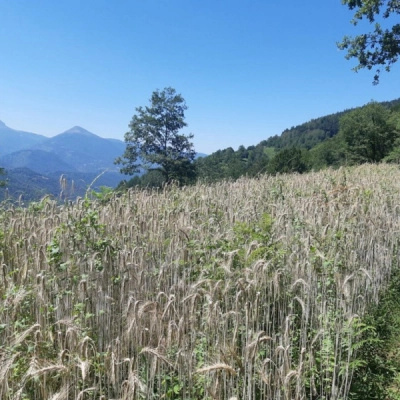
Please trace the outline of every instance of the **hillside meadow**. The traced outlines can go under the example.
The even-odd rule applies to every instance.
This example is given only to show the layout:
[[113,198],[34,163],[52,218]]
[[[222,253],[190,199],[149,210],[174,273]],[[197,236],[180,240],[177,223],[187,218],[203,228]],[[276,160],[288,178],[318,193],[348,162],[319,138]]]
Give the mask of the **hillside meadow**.
[[0,281],[0,399],[34,399],[228,399],[233,400],[399,398],[398,346],[390,330],[400,324],[400,307],[396,308],[399,261],[400,203],[400,169],[392,165],[364,165],[301,175],[268,176],[180,188],[171,186],[158,191],[131,190],[124,194],[97,199],[82,199],[61,205],[47,198],[24,208],[4,204],[0,216],[1,267]]

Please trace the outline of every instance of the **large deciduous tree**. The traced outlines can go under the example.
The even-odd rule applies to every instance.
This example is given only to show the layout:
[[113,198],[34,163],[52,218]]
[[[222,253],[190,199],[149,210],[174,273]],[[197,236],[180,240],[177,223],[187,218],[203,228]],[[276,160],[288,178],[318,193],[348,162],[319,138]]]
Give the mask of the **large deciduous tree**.
[[193,163],[195,152],[191,141],[193,134],[185,135],[180,133],[181,129],[187,126],[184,113],[187,109],[185,101],[181,95],[176,93],[175,89],[168,87],[161,91],[157,90],[153,92],[150,102],[150,106],[136,108],[136,112],[129,125],[130,130],[125,135],[126,149],[123,155],[116,159],[116,163],[122,165],[121,172],[130,175],[144,171],[159,170],[162,174],[166,183],[176,180],[183,184],[195,178],[195,171]]
[[394,146],[395,140],[397,135],[395,126],[392,122],[390,110],[377,102],[372,102],[367,105],[346,114],[340,119],[340,132],[346,144],[349,157],[351,163],[378,162],[390,153]]
[[371,69],[377,67],[374,77],[374,84],[379,83],[379,77],[382,67],[388,72],[392,65],[397,61],[400,54],[400,23],[395,23],[389,28],[383,28],[378,19],[385,20],[385,24],[389,23],[390,17],[398,18],[400,11],[400,0],[342,0],[343,4],[348,6],[349,10],[355,10],[354,17],[351,22],[355,25],[362,19],[366,19],[371,23],[375,23],[373,31],[352,37],[346,35],[338,45],[339,49],[347,49],[346,59],[356,58],[359,64],[353,69],[357,71],[364,68]]

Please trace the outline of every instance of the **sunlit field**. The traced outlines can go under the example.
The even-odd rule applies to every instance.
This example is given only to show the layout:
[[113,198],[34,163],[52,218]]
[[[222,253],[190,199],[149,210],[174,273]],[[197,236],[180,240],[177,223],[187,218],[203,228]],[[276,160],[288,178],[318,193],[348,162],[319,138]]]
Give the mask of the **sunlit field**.
[[24,209],[5,204],[1,213],[0,334],[0,399],[232,399],[348,399],[355,371],[365,364],[359,350],[368,338],[369,326],[362,320],[365,313],[377,302],[398,267],[398,249],[400,226],[400,171],[398,166],[365,165],[357,168],[344,168],[300,175],[269,176],[181,188],[171,186],[159,191],[132,190],[125,194],[97,200],[85,199],[61,205],[47,198]]

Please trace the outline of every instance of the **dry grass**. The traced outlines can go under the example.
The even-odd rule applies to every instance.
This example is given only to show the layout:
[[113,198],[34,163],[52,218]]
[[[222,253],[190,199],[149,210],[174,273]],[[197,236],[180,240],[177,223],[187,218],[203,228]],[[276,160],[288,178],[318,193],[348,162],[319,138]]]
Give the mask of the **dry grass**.
[[[250,179],[155,192],[132,191],[103,205],[84,200],[59,206],[48,199],[29,209],[5,208],[1,215],[0,330],[0,399],[6,399],[229,399],[275,399],[346,398],[353,374],[351,363],[356,357],[357,322],[370,303],[376,303],[398,261],[398,240],[400,228],[400,172],[395,166],[366,166],[307,174]],[[263,220],[268,213],[273,220],[269,233]]]

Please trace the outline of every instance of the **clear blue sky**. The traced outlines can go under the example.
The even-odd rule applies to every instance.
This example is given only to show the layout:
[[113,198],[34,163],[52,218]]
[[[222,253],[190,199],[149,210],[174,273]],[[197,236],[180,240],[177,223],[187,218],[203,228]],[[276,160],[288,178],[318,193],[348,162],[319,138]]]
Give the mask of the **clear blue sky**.
[[371,28],[367,24],[354,28],[350,23],[353,14],[337,0],[276,1],[258,0],[89,0],[82,1],[25,0],[0,0],[0,119],[11,128],[53,136],[77,125],[103,137],[123,138],[136,107],[147,105],[152,92],[171,85],[184,97],[189,108],[186,114],[187,133],[193,133],[197,152],[209,153],[223,148],[253,145],[290,127],[327,114],[365,104],[372,99],[377,101],[390,100],[400,97],[400,65],[395,65],[389,74],[384,73],[378,86],[372,86],[373,71],[351,72],[355,62],[345,60],[344,54],[335,47],[344,35]]

